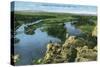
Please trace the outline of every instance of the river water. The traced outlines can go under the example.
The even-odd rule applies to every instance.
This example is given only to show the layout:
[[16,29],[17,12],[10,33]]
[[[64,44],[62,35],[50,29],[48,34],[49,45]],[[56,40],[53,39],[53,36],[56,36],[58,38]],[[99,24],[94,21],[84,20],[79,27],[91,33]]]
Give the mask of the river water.
[[[61,42],[61,39],[57,38],[58,37],[54,37],[50,35],[49,36],[47,32],[41,30],[41,27],[36,29],[34,32],[36,32],[34,34],[30,35],[24,33],[24,29],[25,31],[24,27],[28,25],[31,25],[32,24],[41,22],[41,20],[35,22],[30,24],[31,23],[27,24],[24,24],[21,26],[16,30],[17,34],[17,35],[14,36],[20,40],[17,44],[16,42],[14,46],[15,50],[14,48],[15,52],[15,54],[19,54],[20,56],[20,60],[17,64],[16,62],[16,65],[24,65],[31,64],[33,60],[35,60],[43,57],[46,51],[46,45],[51,41],[56,43],[57,42]],[[79,35],[81,33],[79,29],[78,29],[73,25],[69,22],[65,22],[64,28],[65,28],[70,35]]]

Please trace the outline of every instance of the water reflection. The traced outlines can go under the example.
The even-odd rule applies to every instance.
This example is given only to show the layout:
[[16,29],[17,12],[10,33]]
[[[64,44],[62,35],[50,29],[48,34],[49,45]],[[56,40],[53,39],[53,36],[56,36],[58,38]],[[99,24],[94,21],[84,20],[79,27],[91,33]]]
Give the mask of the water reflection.
[[24,32],[25,30],[25,28],[23,28],[27,25],[24,24],[21,26],[16,30],[17,34],[17,35],[14,36],[20,40],[18,43],[16,43],[14,47],[15,47],[15,54],[19,54],[20,56],[20,60],[17,64],[16,62],[16,65],[24,65],[31,64],[33,60],[39,59],[40,58],[44,56],[46,49],[46,45],[50,42],[56,43],[60,43],[62,40],[63,42],[66,37],[66,35],[67,31],[70,35],[76,35],[80,34],[80,30],[75,28],[74,26],[67,22],[67,24],[66,22],[64,26],[63,24],[59,25],[59,24],[55,26],[54,24],[53,26],[53,24],[49,26],[45,26],[45,28],[41,27],[40,27],[33,31],[35,33],[31,35],[29,35]]
[[[16,37],[20,39],[20,42],[15,45],[15,53],[22,55],[21,56],[20,63],[19,61],[18,65],[21,64],[29,64],[33,61],[31,60],[37,59],[43,57],[44,54],[46,50],[46,47],[47,43],[51,42],[49,41],[56,42],[60,42],[61,40],[57,38],[50,36],[45,32],[42,32],[40,28],[39,28],[35,30],[35,34],[33,35],[28,35],[24,33],[25,32],[16,35]],[[21,29],[20,27],[19,29]]]
[[80,29],[77,29],[73,24],[72,26],[71,22],[67,22],[66,24],[65,22],[65,27],[67,30],[67,32],[71,35],[76,35],[76,36],[80,34],[81,34],[81,33]]

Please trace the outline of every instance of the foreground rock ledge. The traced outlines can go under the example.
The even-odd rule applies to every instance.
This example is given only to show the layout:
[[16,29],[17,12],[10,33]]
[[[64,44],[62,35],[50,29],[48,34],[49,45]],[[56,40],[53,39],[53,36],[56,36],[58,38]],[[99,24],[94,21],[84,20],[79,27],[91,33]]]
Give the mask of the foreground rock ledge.
[[[95,61],[97,58],[97,47],[96,45],[93,49],[89,49],[88,46],[82,46],[84,47],[77,46],[77,43],[78,41],[75,36],[72,36],[68,37],[68,38],[65,42],[65,43],[61,45],[62,44],[56,44],[58,43],[54,44],[50,43],[47,45],[47,50],[45,54],[44,58],[40,59],[35,63],[40,64],[54,63],[58,63],[71,62],[80,62],[91,61]],[[78,44],[80,44],[84,43],[82,42],[80,43]]]

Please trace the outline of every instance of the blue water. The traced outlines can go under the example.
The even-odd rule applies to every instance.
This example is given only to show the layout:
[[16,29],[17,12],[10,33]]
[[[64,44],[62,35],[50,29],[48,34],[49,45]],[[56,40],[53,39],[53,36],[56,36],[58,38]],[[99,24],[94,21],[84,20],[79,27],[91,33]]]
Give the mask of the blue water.
[[16,30],[17,34],[18,35],[14,36],[20,40],[18,43],[14,44],[14,52],[15,54],[19,54],[20,56],[20,61],[15,64],[18,65],[25,65],[33,63],[31,62],[35,60],[43,57],[46,51],[46,45],[51,41],[54,43],[61,42],[61,40],[59,38],[53,37],[47,34],[49,33],[41,31],[42,28],[41,27],[36,29],[34,32],[36,32],[32,35],[28,35],[24,33],[24,29],[25,31],[24,27],[31,24],[38,23],[40,20],[37,21],[32,23],[27,24],[23,24]]
[[35,30],[35,34],[33,35],[28,35],[23,32],[16,35],[16,38],[20,39],[20,42],[15,44],[14,46],[15,48],[14,47],[15,53],[15,54],[19,54],[20,56],[20,61],[17,63],[15,64],[22,65],[31,64],[33,60],[34,61],[36,59],[42,58],[44,55],[46,50],[46,46],[50,41],[55,42],[60,42],[61,40],[57,38],[50,36],[45,32],[43,32],[39,29],[41,28],[39,28]]
[[66,28],[68,33],[71,35],[78,35],[82,33],[79,28],[78,30],[74,25],[73,26],[70,22],[68,23],[69,22],[65,23],[65,28]]
[[[44,31],[41,31],[42,27],[38,28],[34,31],[35,33],[31,35],[28,35],[24,33],[24,29],[25,31],[24,27],[31,24],[38,23],[40,20],[37,21],[32,23],[26,24],[22,24],[16,31],[17,33],[15,37],[19,39],[20,41],[18,43],[14,44],[14,48],[15,54],[19,54],[20,56],[20,61],[15,64],[18,65],[25,65],[33,63],[31,62],[35,60],[43,57],[46,51],[46,47],[49,42],[52,41],[52,43],[60,43],[61,41],[59,38],[48,35],[48,33]],[[81,34],[81,31],[79,29],[75,28],[76,27],[69,22],[65,22],[65,24],[64,28],[66,28],[67,32],[71,35],[77,35]]]
[[97,13],[97,7],[95,6],[82,5],[78,5],[66,4],[61,4],[47,3],[41,3],[33,2],[35,3],[31,2],[24,2],[20,1],[16,1],[14,2],[15,6],[14,4],[15,10],[16,11],[24,10],[38,12],[38,11],[51,12],[58,12],[71,13],[85,14],[91,14],[96,15]]

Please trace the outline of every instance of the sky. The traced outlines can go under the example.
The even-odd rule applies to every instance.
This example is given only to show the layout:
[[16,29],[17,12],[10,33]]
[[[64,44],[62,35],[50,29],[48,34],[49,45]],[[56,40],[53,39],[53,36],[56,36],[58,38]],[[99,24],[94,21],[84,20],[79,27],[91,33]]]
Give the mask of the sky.
[[70,13],[76,13],[89,14],[97,14],[97,7],[95,6],[84,5],[80,5],[66,4],[58,4],[50,3],[46,3],[32,2],[27,2],[19,1],[15,1],[14,4],[14,10],[17,11],[22,11],[22,10],[26,11],[24,10],[36,12],[40,11],[51,12],[57,12]]

